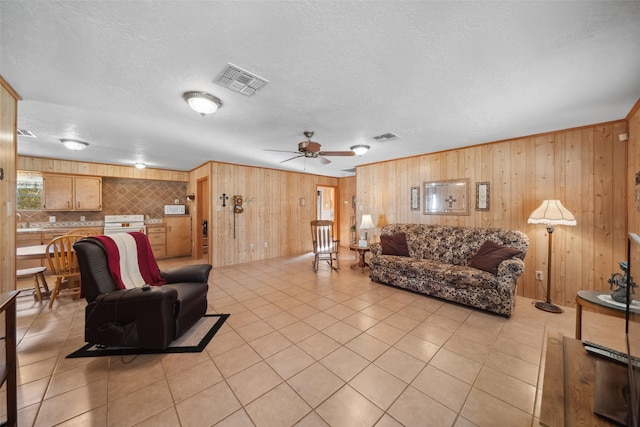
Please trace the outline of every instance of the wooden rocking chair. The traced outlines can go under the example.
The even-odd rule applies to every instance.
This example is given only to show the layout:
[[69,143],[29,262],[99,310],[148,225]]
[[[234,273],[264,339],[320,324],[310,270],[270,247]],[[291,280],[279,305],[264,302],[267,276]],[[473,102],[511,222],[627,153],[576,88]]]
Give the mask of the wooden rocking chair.
[[[337,271],[339,268],[339,261],[338,257],[339,247],[339,240],[334,240],[334,222],[329,220],[316,220],[310,222],[313,245],[313,251],[315,255],[313,263],[314,272],[318,272],[319,260],[326,260],[332,269]],[[335,267],[333,263],[335,260]]]

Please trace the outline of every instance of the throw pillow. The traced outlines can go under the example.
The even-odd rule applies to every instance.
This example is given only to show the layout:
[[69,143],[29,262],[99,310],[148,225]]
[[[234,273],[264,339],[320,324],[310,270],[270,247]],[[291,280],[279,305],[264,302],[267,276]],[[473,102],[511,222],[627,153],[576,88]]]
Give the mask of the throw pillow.
[[409,253],[405,233],[400,233],[393,235],[381,235],[380,240],[383,255],[393,255],[409,257]]
[[499,264],[504,260],[521,254],[521,251],[510,247],[500,245],[490,240],[486,240],[475,255],[470,260],[469,266],[492,273],[492,274],[496,275]]

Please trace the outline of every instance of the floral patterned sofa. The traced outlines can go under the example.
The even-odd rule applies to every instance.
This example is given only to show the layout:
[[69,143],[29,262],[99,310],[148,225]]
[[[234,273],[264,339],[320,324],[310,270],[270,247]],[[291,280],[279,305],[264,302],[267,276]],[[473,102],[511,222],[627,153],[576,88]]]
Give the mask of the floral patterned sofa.
[[381,229],[380,243],[371,244],[370,278],[374,281],[405,288],[410,290],[510,317],[514,310],[517,279],[524,271],[524,260],[529,242],[528,236],[519,230],[478,228],[419,224],[388,224]]

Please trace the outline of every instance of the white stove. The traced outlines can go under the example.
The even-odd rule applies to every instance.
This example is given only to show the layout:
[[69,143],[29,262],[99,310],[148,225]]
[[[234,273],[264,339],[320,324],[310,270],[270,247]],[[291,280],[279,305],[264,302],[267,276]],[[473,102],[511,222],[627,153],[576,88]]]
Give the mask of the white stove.
[[137,231],[138,232],[146,233],[146,227],[144,223],[144,215],[106,215],[104,218],[104,235],[112,235],[117,233]]

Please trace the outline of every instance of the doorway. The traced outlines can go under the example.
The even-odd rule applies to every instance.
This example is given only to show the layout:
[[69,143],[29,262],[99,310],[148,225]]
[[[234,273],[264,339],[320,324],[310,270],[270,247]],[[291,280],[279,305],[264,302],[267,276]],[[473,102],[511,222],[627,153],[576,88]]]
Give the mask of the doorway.
[[339,240],[339,226],[338,222],[339,214],[339,207],[337,202],[338,198],[338,192],[337,187],[327,186],[317,186],[317,193],[316,216],[318,220],[327,220],[334,221],[335,226],[334,229],[336,234],[335,238]]

